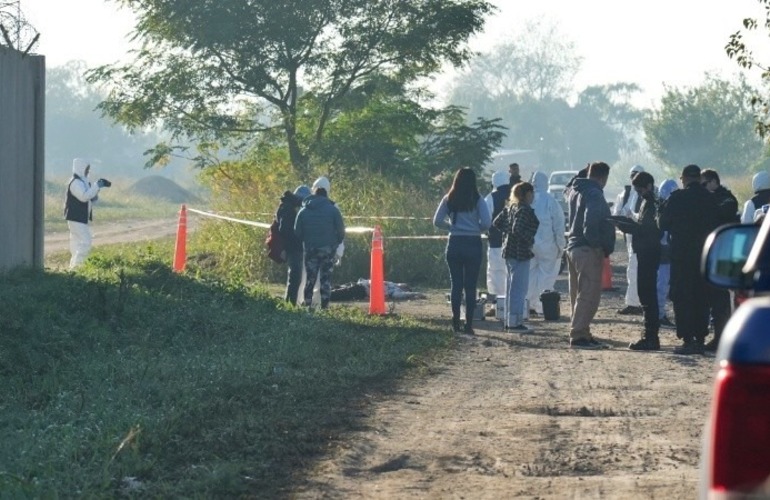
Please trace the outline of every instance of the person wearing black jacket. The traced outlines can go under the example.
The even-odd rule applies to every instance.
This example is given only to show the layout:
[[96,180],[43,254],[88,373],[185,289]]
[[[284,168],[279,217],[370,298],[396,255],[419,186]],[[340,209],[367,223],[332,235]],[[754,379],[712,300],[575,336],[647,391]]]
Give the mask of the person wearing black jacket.
[[293,304],[297,304],[299,288],[302,276],[303,258],[303,248],[302,243],[295,234],[294,227],[297,213],[303,201],[310,193],[310,189],[302,184],[293,191],[285,191],[282,196],[276,214],[279,231],[285,246],[287,266],[288,265],[287,282],[284,300]]
[[[718,173],[712,169],[704,169],[701,173],[701,183],[713,196],[717,205],[717,226],[725,224],[740,222],[738,201],[731,191],[721,185]],[[715,352],[725,326],[731,314],[731,307],[729,291],[717,287],[709,286],[707,290],[708,294],[708,303],[710,314],[713,319],[714,337],[704,346],[706,351]]]
[[701,169],[696,165],[688,165],[682,170],[681,181],[684,188],[674,191],[660,208],[657,226],[664,231],[669,231],[671,239],[670,245],[671,257],[671,278],[670,293],[675,312],[677,337],[683,340],[683,345],[673,351],[678,354],[700,354],[704,352],[704,340],[708,333],[708,310],[707,285],[700,271],[701,254],[708,234],[717,227],[717,207],[715,199],[701,184]]
[[641,202],[638,214],[638,219],[634,222],[619,224],[621,231],[632,234],[631,247],[637,258],[637,292],[642,307],[644,319],[644,327],[641,339],[629,345],[629,349],[640,351],[660,350],[659,333],[660,323],[657,293],[657,274],[661,256],[661,242],[662,232],[657,225],[658,200],[655,195],[654,184],[654,179],[651,174],[642,171],[637,173],[632,180],[632,185]]

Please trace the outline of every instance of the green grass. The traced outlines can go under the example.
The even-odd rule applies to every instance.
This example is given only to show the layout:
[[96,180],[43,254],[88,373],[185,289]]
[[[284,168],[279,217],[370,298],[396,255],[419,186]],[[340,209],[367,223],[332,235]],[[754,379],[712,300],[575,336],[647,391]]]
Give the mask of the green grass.
[[422,365],[421,360],[451,345],[451,336],[413,319],[397,317],[370,317],[358,308],[342,307],[312,314],[283,304],[258,286],[213,281],[193,262],[182,276],[169,271],[170,247],[122,246],[95,251],[87,265],[75,273],[20,270],[0,276],[0,462],[0,495],[4,498],[117,498],[215,498],[287,496],[293,481],[344,431],[359,425],[365,393],[388,390],[396,381]]

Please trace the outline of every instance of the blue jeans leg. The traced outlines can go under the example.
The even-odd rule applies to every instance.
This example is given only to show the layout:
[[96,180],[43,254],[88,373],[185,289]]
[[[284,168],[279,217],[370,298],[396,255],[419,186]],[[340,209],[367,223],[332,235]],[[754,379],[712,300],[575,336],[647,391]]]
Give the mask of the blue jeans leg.
[[463,292],[465,293],[466,321],[471,323],[476,303],[477,286],[480,270],[483,250],[480,236],[450,236],[446,250],[446,260],[449,268],[451,293],[450,294],[452,313],[453,319],[459,319]]
[[302,276],[303,256],[303,250],[299,248],[299,250],[287,252],[287,259],[288,271],[286,290],[284,300],[296,305],[298,297],[299,288]]
[[530,261],[526,260],[506,259],[506,263],[508,270],[508,286],[506,300],[506,326],[513,327],[523,324],[525,301],[528,290],[529,281]]

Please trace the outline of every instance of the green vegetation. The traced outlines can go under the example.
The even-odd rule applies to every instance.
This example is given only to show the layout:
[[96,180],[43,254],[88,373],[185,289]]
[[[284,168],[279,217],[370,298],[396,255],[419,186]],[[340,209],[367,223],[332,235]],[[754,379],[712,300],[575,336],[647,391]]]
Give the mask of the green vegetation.
[[120,247],[98,250],[77,274],[19,270],[0,277],[0,372],[3,378],[0,394],[0,488],[3,498],[113,497],[198,498],[281,495],[290,488],[292,479],[345,430],[356,424],[363,394],[387,389],[412,367],[425,366],[421,360],[451,343],[451,336],[409,318],[368,316],[359,308],[338,308],[311,314],[271,298],[263,287],[215,280],[193,261],[189,263],[190,272],[179,276],[170,271],[171,246]]

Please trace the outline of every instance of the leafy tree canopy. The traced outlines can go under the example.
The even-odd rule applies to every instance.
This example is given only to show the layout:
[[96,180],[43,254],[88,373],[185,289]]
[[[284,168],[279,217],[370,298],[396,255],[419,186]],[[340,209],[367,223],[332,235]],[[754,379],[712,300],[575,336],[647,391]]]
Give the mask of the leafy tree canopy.
[[755,164],[762,155],[762,142],[754,131],[754,117],[753,108],[747,97],[754,92],[743,77],[735,83],[706,74],[705,83],[697,87],[682,89],[667,87],[659,109],[653,110],[644,121],[644,129],[650,150],[655,157],[673,169],[677,169],[686,164],[693,163],[706,167],[713,167],[724,173],[738,173]]
[[133,128],[161,122],[177,138],[184,136],[211,141],[267,134],[267,140],[282,140],[288,149],[293,166],[301,172],[307,171],[310,157],[320,148],[328,126],[340,116],[347,97],[358,90],[360,95],[372,78],[381,75],[405,84],[436,72],[443,63],[460,64],[472,55],[464,42],[483,27],[483,18],[494,8],[485,0],[222,0],[217,2],[180,0],[114,0],[132,9],[138,16],[135,36],[144,43],[134,62],[127,65],[102,66],[90,74],[91,81],[114,82],[109,98],[100,105],[101,110],[117,121]]

